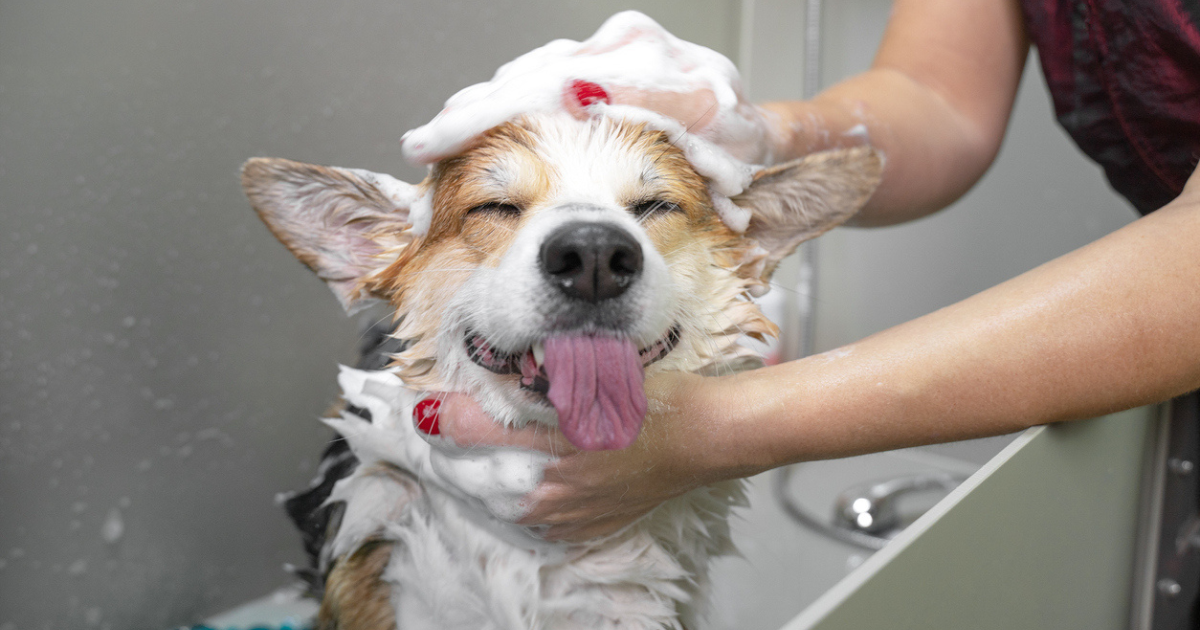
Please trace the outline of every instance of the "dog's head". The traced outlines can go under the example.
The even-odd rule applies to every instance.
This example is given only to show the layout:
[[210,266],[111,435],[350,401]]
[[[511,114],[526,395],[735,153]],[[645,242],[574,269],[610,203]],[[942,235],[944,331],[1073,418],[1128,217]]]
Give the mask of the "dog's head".
[[747,297],[763,288],[777,263],[803,241],[842,223],[862,206],[878,184],[882,160],[867,147],[823,153],[759,172],[750,187],[732,201],[751,212],[750,228],[738,235],[721,221],[704,180],[662,132],[606,118],[580,121],[565,117],[529,117],[493,128],[466,152],[437,164],[424,182],[414,187],[382,174],[258,158],[243,167],[243,186],[260,216],[282,243],[327,282],[349,311],[375,299],[389,303],[400,322],[396,335],[412,342],[395,360],[399,375],[413,388],[468,390],[501,422],[556,424],[579,448],[623,448],[635,439],[647,406],[642,384],[644,370],[697,370],[735,360],[747,353],[736,342],[743,334],[760,337],[777,331]]

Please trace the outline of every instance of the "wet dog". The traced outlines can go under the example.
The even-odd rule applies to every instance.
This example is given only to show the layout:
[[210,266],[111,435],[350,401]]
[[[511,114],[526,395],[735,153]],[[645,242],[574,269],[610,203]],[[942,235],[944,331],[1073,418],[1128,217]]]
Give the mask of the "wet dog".
[[636,440],[648,405],[641,383],[645,374],[665,369],[717,374],[754,366],[754,356],[737,341],[776,333],[748,296],[762,292],[777,263],[800,243],[846,220],[866,202],[880,178],[881,158],[869,147],[831,151],[760,171],[733,202],[750,213],[749,227],[739,233],[722,222],[706,183],[667,135],[642,124],[604,117],[581,121],[565,116],[528,116],[494,127],[465,152],[437,163],[421,184],[411,186],[384,174],[255,158],[243,167],[243,184],[253,206],[273,233],[329,286],[349,311],[379,301],[392,311],[395,328],[380,340],[389,359],[360,370],[344,368],[340,378],[347,406],[327,421],[340,432],[313,490],[290,499],[289,509],[307,531],[322,603],[318,627],[350,629],[487,628],[678,628],[694,624],[705,594],[709,559],[730,550],[727,516],[745,498],[739,481],[701,488],[668,502],[613,536],[578,545],[543,541],[509,522],[522,515],[521,496],[535,485],[549,456],[506,449],[461,449],[438,438],[417,436],[411,415],[429,391],[469,391],[500,424],[555,427],[580,449],[624,449]]

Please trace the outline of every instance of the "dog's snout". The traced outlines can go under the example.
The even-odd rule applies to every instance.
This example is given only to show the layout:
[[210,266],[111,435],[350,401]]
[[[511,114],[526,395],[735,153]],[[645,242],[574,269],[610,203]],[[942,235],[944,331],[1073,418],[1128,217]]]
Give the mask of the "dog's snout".
[[621,295],[641,273],[643,266],[643,254],[640,244],[624,230],[616,226],[599,223],[573,222],[561,226],[544,241],[540,254],[540,263],[544,272],[554,286],[570,297],[593,302],[614,298]]

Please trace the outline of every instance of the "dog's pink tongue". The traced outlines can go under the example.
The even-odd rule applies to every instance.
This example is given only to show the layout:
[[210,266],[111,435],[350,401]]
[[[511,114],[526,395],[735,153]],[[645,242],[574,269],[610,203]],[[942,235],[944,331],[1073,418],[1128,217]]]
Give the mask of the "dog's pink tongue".
[[547,338],[544,342],[546,375],[549,381],[548,398],[557,410],[560,430],[573,445],[584,450],[602,450],[623,449],[634,442],[640,430],[647,408],[643,382],[643,366],[636,346],[630,341],[603,336],[579,335]]

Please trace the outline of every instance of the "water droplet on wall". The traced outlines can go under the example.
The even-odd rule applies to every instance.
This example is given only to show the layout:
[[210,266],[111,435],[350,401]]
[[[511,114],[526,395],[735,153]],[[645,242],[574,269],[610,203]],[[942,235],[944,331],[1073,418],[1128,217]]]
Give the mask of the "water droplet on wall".
[[112,508],[108,512],[101,529],[102,539],[107,543],[114,544],[122,538],[124,531],[124,525],[121,513],[117,508]]

